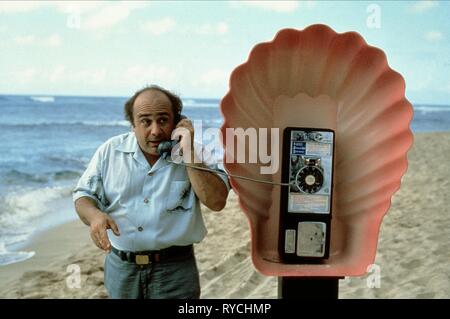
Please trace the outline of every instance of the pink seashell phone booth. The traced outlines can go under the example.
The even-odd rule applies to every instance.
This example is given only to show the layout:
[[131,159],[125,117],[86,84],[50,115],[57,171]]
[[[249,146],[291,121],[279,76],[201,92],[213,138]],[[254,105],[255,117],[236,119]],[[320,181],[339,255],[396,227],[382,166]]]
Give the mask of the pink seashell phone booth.
[[[374,261],[380,225],[390,206],[392,196],[399,188],[402,177],[407,169],[407,152],[414,140],[409,126],[413,116],[412,106],[405,97],[405,84],[401,75],[390,68],[382,50],[368,45],[357,32],[337,33],[325,25],[313,25],[303,30],[285,29],[278,32],[273,41],[259,44],[253,48],[247,61],[232,72],[228,92],[221,102],[221,109],[224,119],[221,129],[225,151],[224,166],[230,175],[245,176],[261,182],[230,177],[231,184],[238,197],[241,208],[248,218],[251,230],[252,260],[257,270],[265,275],[302,280],[313,277],[315,285],[328,279],[333,280],[333,288],[337,290],[337,278],[363,275]],[[278,154],[278,163],[269,163],[258,154],[262,147],[269,154]],[[255,130],[257,139],[256,147],[249,142],[251,130]],[[246,161],[236,161],[238,149],[244,152]],[[235,133],[239,129],[249,134],[240,140]]]

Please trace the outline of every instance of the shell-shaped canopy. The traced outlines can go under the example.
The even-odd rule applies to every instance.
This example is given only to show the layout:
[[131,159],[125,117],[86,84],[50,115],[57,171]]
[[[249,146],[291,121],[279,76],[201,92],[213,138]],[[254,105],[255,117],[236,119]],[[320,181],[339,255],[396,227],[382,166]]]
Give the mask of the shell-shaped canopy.
[[[239,145],[239,140],[227,135],[227,129],[267,128],[268,138],[259,140],[258,148],[264,147],[268,154],[281,151],[283,128],[290,126],[298,127],[329,128],[335,130],[335,150],[330,257],[323,264],[283,264],[280,260],[277,247],[280,209],[280,186],[259,183],[231,177],[230,181],[239,199],[240,206],[249,219],[252,237],[252,258],[255,266],[262,274],[281,276],[331,276],[362,275],[375,258],[379,229],[383,217],[389,209],[392,195],[399,189],[401,179],[407,168],[407,152],[412,144],[413,138],[410,128],[413,112],[411,104],[405,99],[405,84],[401,75],[390,68],[382,50],[368,45],[358,33],[352,32],[338,34],[326,25],[313,25],[303,30],[285,29],[278,32],[273,41],[256,45],[252,50],[247,62],[237,67],[231,74],[229,91],[221,102],[221,111],[225,120],[221,128],[225,150],[224,165],[229,173],[267,181],[281,182],[281,162],[274,174],[262,174],[262,169],[270,164],[261,160],[240,162],[227,156],[238,147],[244,147],[246,159],[257,152],[246,143]],[[271,128],[279,128],[280,135],[270,135]]]

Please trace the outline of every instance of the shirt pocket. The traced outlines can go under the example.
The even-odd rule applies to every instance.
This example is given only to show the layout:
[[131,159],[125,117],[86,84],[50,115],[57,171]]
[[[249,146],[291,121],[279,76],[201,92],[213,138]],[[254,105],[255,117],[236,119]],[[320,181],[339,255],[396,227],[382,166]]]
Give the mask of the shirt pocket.
[[170,183],[170,189],[167,196],[165,205],[166,211],[170,213],[175,212],[185,212],[190,211],[193,205],[194,200],[195,196],[194,192],[192,190],[191,185],[189,181],[174,181]]

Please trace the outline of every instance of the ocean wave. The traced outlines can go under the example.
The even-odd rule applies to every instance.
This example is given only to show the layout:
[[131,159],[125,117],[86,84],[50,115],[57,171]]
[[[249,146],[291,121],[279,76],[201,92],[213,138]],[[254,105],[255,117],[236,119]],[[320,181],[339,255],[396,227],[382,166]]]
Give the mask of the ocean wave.
[[55,98],[52,96],[30,96],[30,99],[37,102],[46,103],[51,103],[55,102]]
[[53,173],[52,174],[53,180],[57,181],[64,180],[71,180],[79,178],[81,175],[81,173],[76,171],[66,170],[62,171],[60,171]]
[[34,251],[27,252],[23,251],[14,252],[10,251],[7,250],[4,242],[0,242],[0,265],[6,265],[23,261],[32,257],[36,254],[35,253]]
[[195,102],[193,103],[187,103],[183,105],[184,107],[191,108],[216,108],[220,105],[217,103],[201,103]]
[[186,107],[200,108],[203,107],[218,107],[220,102],[220,100],[212,99],[198,99],[192,98],[190,99],[183,99],[183,106]]
[[54,172],[37,174],[25,172],[14,169],[9,171],[2,174],[2,184],[9,184],[20,185],[32,183],[44,184],[52,181],[73,180],[79,178],[81,175],[81,171],[69,170],[61,170]]
[[72,187],[62,186],[57,186],[53,187],[49,187],[11,192],[0,198],[0,229],[16,229],[15,234],[22,233],[18,231],[31,223],[33,219],[41,216],[49,212],[51,202],[62,198],[71,196]]
[[112,121],[108,121],[104,122],[98,121],[88,121],[76,122],[73,124],[77,125],[96,126],[120,126],[131,127],[130,122],[129,122],[125,120],[116,120]]
[[64,167],[70,167],[78,169],[77,170],[73,170],[70,172],[78,172],[78,170],[84,170],[89,162],[90,161],[90,157],[86,156],[82,156],[69,154],[51,155],[52,154],[45,156],[44,160],[47,161],[51,162],[52,165],[64,165]]
[[33,231],[32,227],[28,225],[29,226],[23,226],[19,229],[14,229],[10,227],[1,229],[0,234],[0,240],[1,238],[0,244],[2,244],[5,246],[9,246],[19,244],[25,242],[29,237],[29,236]]
[[414,110],[426,113],[431,112],[429,113],[438,112],[450,112],[450,106],[444,105],[414,105]]
[[34,174],[24,172],[14,169],[11,170],[3,174],[2,179],[4,184],[22,184],[23,182],[30,183],[45,183],[49,181],[49,176],[46,175]]
[[11,192],[0,198],[0,264],[14,263],[32,257],[33,252],[11,252],[6,249],[13,245],[22,244],[31,237],[33,233],[46,227],[45,219],[52,214],[61,214],[65,211],[61,209],[58,203],[69,201],[71,202],[70,198],[72,187],[47,187],[45,188],[24,190],[17,192]]

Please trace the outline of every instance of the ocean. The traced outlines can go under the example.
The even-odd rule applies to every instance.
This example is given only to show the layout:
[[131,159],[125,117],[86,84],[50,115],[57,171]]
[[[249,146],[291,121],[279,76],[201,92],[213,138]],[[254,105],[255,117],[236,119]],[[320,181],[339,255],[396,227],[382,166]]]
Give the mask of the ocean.
[[[0,265],[15,263],[32,257],[35,252],[23,251],[24,245],[31,237],[48,228],[77,219],[71,198],[71,191],[87,165],[96,148],[110,137],[130,131],[130,124],[124,119],[123,106],[127,98],[113,97],[41,96],[0,95],[0,130],[1,134],[0,149]],[[450,131],[450,106],[440,105],[414,105],[415,113],[411,127],[414,132],[435,131]],[[201,120],[203,131],[210,127],[219,128],[222,122],[218,99],[183,98],[184,106],[183,114],[193,120]]]

